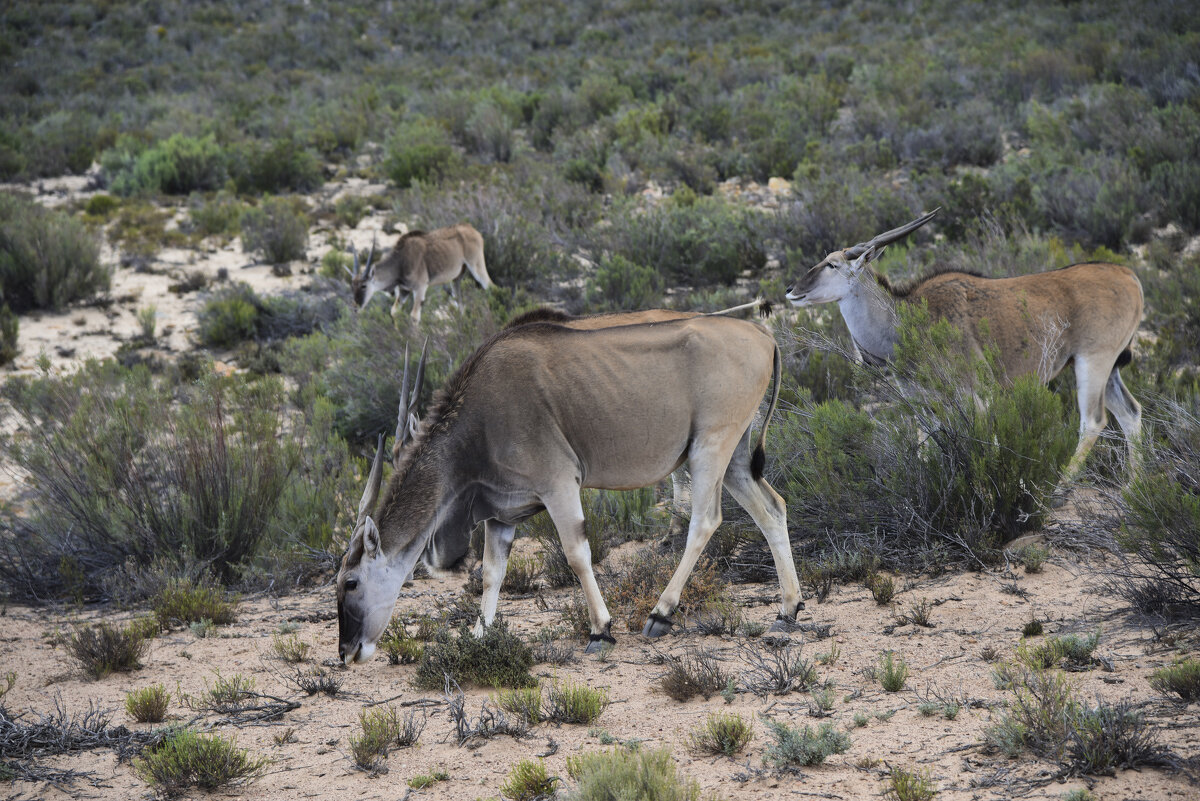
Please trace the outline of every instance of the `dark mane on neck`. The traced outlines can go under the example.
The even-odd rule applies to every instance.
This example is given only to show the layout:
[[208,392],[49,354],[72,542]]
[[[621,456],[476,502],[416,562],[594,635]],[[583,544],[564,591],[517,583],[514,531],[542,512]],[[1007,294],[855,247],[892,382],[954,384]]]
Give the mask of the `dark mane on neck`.
[[547,307],[540,307],[517,316],[509,322],[506,328],[512,328],[535,323],[563,323],[572,321],[576,318],[563,312]]
[[400,239],[396,242],[397,246],[409,240],[424,237],[427,232],[420,229],[413,229],[401,235]]
[[872,274],[877,284],[896,298],[903,298],[908,296],[926,282],[938,276],[954,273],[976,277],[986,277],[977,272],[959,269],[952,266],[943,264],[934,266],[918,277],[893,282],[883,275],[873,270]]

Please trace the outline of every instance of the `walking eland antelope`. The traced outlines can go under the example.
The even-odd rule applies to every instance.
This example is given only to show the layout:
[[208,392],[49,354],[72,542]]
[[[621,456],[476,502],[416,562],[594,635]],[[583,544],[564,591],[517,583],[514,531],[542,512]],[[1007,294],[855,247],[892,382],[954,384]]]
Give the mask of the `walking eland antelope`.
[[453,298],[457,299],[455,285],[468,271],[486,291],[494,285],[487,272],[481,234],[469,224],[458,225],[429,231],[411,231],[401,236],[391,252],[377,264],[372,265],[373,245],[364,268],[360,270],[356,252],[351,280],[355,305],[364,309],[376,292],[394,293],[392,315],[396,316],[407,294],[413,297],[412,318],[419,323],[423,301],[429,287],[446,285]]
[[1112,411],[1125,436],[1131,463],[1136,464],[1135,447],[1140,434],[1141,408],[1121,380],[1119,369],[1131,360],[1131,344],[1143,313],[1143,293],[1137,277],[1127,267],[1106,263],[1082,263],[1047,272],[1008,278],[987,278],[961,271],[937,270],[899,287],[869,267],[886,245],[904,237],[933,218],[937,209],[911,222],[852,247],[830,253],[788,289],[786,297],[797,307],[836,302],[849,329],[856,353],[869,362],[888,362],[898,339],[896,306],[900,303],[925,303],[934,318],[946,319],[962,332],[964,347],[979,357],[986,346],[995,346],[1005,383],[1025,374],[1035,374],[1046,384],[1070,362],[1074,362],[1080,418],[1080,440],[1064,475],[1064,483],[1076,476],[1106,423],[1106,408]]
[[[780,355],[770,331],[758,323],[724,317],[699,316],[581,331],[546,321],[507,327],[479,348],[446,383],[412,441],[404,449],[386,487],[382,485],[382,449],[377,455],[360,504],[356,525],[338,574],[339,655],[346,665],[370,659],[402,586],[432,539],[458,543],[463,553],[473,524],[485,522],[483,597],[475,634],[493,622],[516,525],[544,508],[551,514],[570,566],[582,584],[589,609],[590,651],[612,642],[611,620],[593,573],[580,496],[581,488],[632,489],[656,482],[689,459],[693,475],[692,512],[686,547],[675,573],[648,618],[643,634],[654,638],[667,633],[684,584],[721,517],[720,494],[723,485],[750,514],[767,538],[780,579],[782,602],[779,619],[792,621],[803,604],[787,533],[785,503],[763,478],[765,431],[778,399]],[[767,386],[773,385],[768,411],[752,448],[751,425]]]

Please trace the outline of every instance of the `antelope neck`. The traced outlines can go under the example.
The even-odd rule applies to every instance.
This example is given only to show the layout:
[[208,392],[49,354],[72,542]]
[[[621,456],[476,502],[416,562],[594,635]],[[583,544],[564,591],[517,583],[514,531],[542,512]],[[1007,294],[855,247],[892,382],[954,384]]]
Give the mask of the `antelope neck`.
[[895,302],[888,292],[868,275],[864,275],[854,283],[853,289],[837,303],[851,335],[859,350],[877,359],[886,361],[891,359],[894,347],[898,340]]

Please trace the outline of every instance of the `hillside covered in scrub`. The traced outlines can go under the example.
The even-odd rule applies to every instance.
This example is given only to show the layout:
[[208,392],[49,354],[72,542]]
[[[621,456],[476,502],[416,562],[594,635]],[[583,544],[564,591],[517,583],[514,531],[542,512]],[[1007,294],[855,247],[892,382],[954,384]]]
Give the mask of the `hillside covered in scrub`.
[[[1197,764],[1200,582],[1200,19],[1186,3],[858,3],[125,2],[7,4],[0,15],[0,603],[13,628],[1,641],[0,779],[16,798],[187,794],[193,787],[238,786],[245,797],[410,791],[436,798],[604,798],[640,779],[644,797],[789,797],[793,789],[844,798],[1187,797]],[[587,607],[546,514],[520,525],[495,627],[482,644],[461,636],[479,613],[481,529],[461,570],[407,584],[376,661],[349,672],[339,661],[332,579],[347,543],[377,436],[395,431],[402,373],[430,348],[417,411],[479,345],[522,313],[545,305],[574,315],[660,307],[707,312],[763,298],[783,357],[779,407],[768,428],[766,478],[785,499],[791,544],[808,604],[795,633],[766,636],[780,595],[773,560],[756,526],[732,503],[686,587],[671,638],[649,642],[638,633],[681,556],[666,483],[629,492],[585,491],[588,538],[618,646],[586,657]],[[900,312],[900,344],[889,369],[857,364],[837,305],[790,308],[785,289],[828,254],[937,209],[937,217],[872,265],[896,284],[934,269],[1009,278],[1096,260],[1128,266],[1141,283],[1146,311],[1122,377],[1145,415],[1136,470],[1115,426],[1097,444],[1081,480],[1053,494],[1080,431],[1072,367],[1049,383],[1003,381],[996,352],[974,362],[958,356],[961,333],[917,306]],[[430,288],[420,323],[386,297],[355,310],[349,272],[411,232],[462,223],[480,231],[493,287]]]

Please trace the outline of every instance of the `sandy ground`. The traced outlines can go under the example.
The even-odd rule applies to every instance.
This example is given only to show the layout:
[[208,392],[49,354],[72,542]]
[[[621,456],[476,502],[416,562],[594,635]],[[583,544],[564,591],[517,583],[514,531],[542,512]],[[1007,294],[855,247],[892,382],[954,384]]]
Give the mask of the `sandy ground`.
[[[90,682],[54,642],[54,634],[111,612],[8,608],[4,617],[0,669],[17,671],[17,685],[5,700],[10,710],[49,710],[58,697],[69,712],[85,710],[90,702],[113,711],[112,721],[132,725],[122,707],[125,692],[154,683],[195,695],[219,674],[251,676],[259,691],[297,701],[301,706],[277,721],[230,730],[240,745],[272,760],[265,777],[226,794],[245,799],[351,797],[390,799],[405,797],[409,777],[443,769],[450,779],[413,794],[433,799],[496,797],[514,761],[544,754],[550,774],[566,777],[566,757],[600,748],[602,735],[673,750],[680,772],[726,798],[864,798],[880,795],[889,765],[930,770],[943,798],[1057,798],[1068,789],[1090,785],[1099,799],[1183,799],[1199,797],[1185,777],[1156,770],[1122,771],[1117,777],[1044,781],[1055,769],[1049,763],[984,754],[978,743],[1008,694],[994,688],[981,652],[987,645],[1010,656],[1030,618],[1045,620],[1047,633],[1103,631],[1098,653],[1113,665],[1070,675],[1083,698],[1148,702],[1143,710],[1163,741],[1187,758],[1200,750],[1200,709],[1171,703],[1149,688],[1147,675],[1176,656],[1143,629],[1129,625],[1111,598],[1093,593],[1094,577],[1066,558],[1058,558],[1036,575],[967,573],[909,582],[889,607],[879,607],[862,587],[841,587],[822,605],[810,600],[802,619],[832,624],[832,636],[822,641],[801,633],[791,635],[808,659],[838,647],[838,661],[817,670],[838,688],[830,722],[851,735],[851,749],[797,775],[767,770],[762,758],[769,736],[762,715],[794,725],[816,725],[805,694],[761,698],[741,691],[730,706],[719,696],[679,703],[660,692],[660,651],[677,655],[696,645],[717,651],[729,673],[744,674],[750,639],[678,633],[652,644],[638,635],[618,631],[619,645],[604,660],[575,648],[576,662],[560,667],[537,665],[533,673],[542,679],[568,678],[606,689],[614,701],[594,726],[541,724],[520,740],[506,736],[459,748],[441,694],[412,688],[413,666],[389,666],[382,655],[367,665],[336,672],[345,682],[337,698],[305,696],[283,681],[290,668],[273,656],[271,634],[287,621],[299,624],[298,636],[313,645],[311,661],[332,664],[336,649],[335,601],[329,586],[285,597],[244,599],[238,622],[203,640],[182,629],[155,640],[141,670]],[[347,745],[363,709],[384,700],[401,708],[421,699],[433,699],[419,747],[392,752],[384,774],[372,776],[355,768]],[[53,759],[49,764],[92,772],[92,778],[68,787],[16,783],[10,799],[145,797],[146,786],[108,750]],[[737,759],[696,755],[689,751],[689,734],[710,712],[733,711],[754,722],[755,739]],[[543,591],[543,600],[501,598],[501,609],[516,631],[529,638],[540,628],[560,623],[559,608],[571,597],[571,590]],[[421,614],[460,594],[464,575],[419,579],[402,593],[397,614]],[[884,649],[901,654],[913,670],[905,690],[891,695],[864,674]],[[774,583],[742,585],[735,592],[749,619],[770,623],[778,590]],[[941,694],[969,703],[953,721],[919,714],[922,699]],[[933,602],[932,628],[896,624],[896,615],[921,598]],[[468,711],[478,712],[490,689],[466,687]],[[194,713],[172,700],[170,720],[189,720]],[[273,739],[288,727],[295,729],[295,742],[277,746]],[[1027,594],[1020,598],[1002,589],[1015,582]],[[862,729],[852,723],[857,712],[871,717]]]

